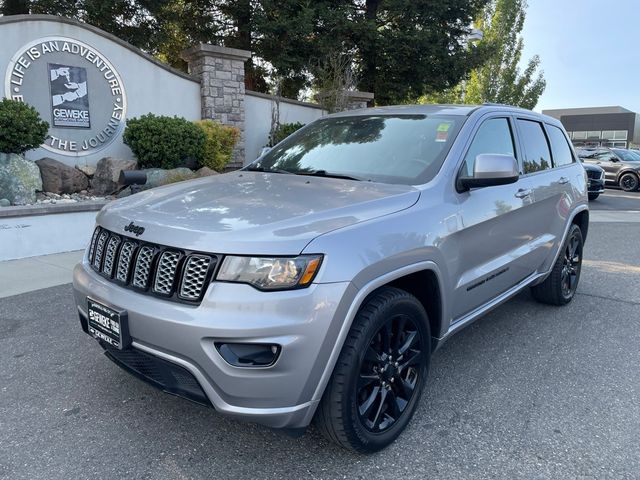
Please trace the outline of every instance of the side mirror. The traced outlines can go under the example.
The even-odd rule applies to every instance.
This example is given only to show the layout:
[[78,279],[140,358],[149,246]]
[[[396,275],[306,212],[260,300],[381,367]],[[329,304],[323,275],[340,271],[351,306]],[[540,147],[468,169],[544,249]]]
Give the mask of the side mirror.
[[474,188],[485,187],[515,183],[519,177],[519,170],[517,161],[513,155],[495,154],[479,154],[475,160],[473,177],[459,177],[458,182],[459,189],[465,191]]

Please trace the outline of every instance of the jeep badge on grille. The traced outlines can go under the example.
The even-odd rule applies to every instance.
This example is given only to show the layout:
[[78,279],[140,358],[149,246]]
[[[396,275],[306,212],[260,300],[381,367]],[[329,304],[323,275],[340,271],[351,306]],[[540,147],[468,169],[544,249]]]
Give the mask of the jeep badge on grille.
[[145,229],[144,227],[138,226],[131,222],[130,224],[124,227],[124,231],[126,232],[130,232],[132,233],[137,237],[144,233]]

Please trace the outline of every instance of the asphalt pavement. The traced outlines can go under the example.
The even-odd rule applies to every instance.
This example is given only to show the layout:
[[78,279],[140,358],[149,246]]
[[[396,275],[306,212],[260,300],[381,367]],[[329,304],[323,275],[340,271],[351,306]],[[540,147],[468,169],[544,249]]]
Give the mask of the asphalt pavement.
[[[97,478],[238,479],[375,479],[379,478],[434,479],[568,479],[579,478],[640,479],[640,254],[636,240],[640,233],[640,223],[591,223],[580,287],[572,304],[562,308],[539,305],[526,291],[455,336],[433,356],[429,383],[414,419],[397,442],[382,452],[369,456],[353,455],[325,441],[312,427],[302,438],[292,439],[262,427],[232,420],[207,409],[158,391],[122,371],[101,354],[99,346],[81,331],[68,284],[0,299],[0,479],[93,479]],[[591,205],[595,209],[627,200],[610,191]],[[633,208],[640,211],[639,193]]]
[[640,192],[626,192],[620,189],[607,187],[604,193],[599,196],[595,201],[590,202],[590,208],[594,210],[621,211],[640,211]]

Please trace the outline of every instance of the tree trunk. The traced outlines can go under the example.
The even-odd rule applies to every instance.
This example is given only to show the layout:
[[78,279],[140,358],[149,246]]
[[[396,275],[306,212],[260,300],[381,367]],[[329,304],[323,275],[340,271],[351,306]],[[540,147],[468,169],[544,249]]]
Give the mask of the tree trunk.
[[[236,32],[229,41],[225,42],[228,46],[245,50],[252,51],[252,11],[251,0],[237,0],[230,14],[236,27]],[[245,69],[245,88],[252,91],[266,92],[267,88],[266,82],[255,67],[251,58],[246,62]]]

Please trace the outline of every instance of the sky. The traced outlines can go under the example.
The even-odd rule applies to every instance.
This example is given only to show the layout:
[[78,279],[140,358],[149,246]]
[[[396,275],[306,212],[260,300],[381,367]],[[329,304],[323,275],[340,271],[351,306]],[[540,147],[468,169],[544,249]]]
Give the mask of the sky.
[[529,5],[522,34],[524,39],[523,64],[535,54],[540,56],[547,86],[535,110],[562,108],[605,106],[619,105],[636,112],[640,112],[640,0],[528,0]]

